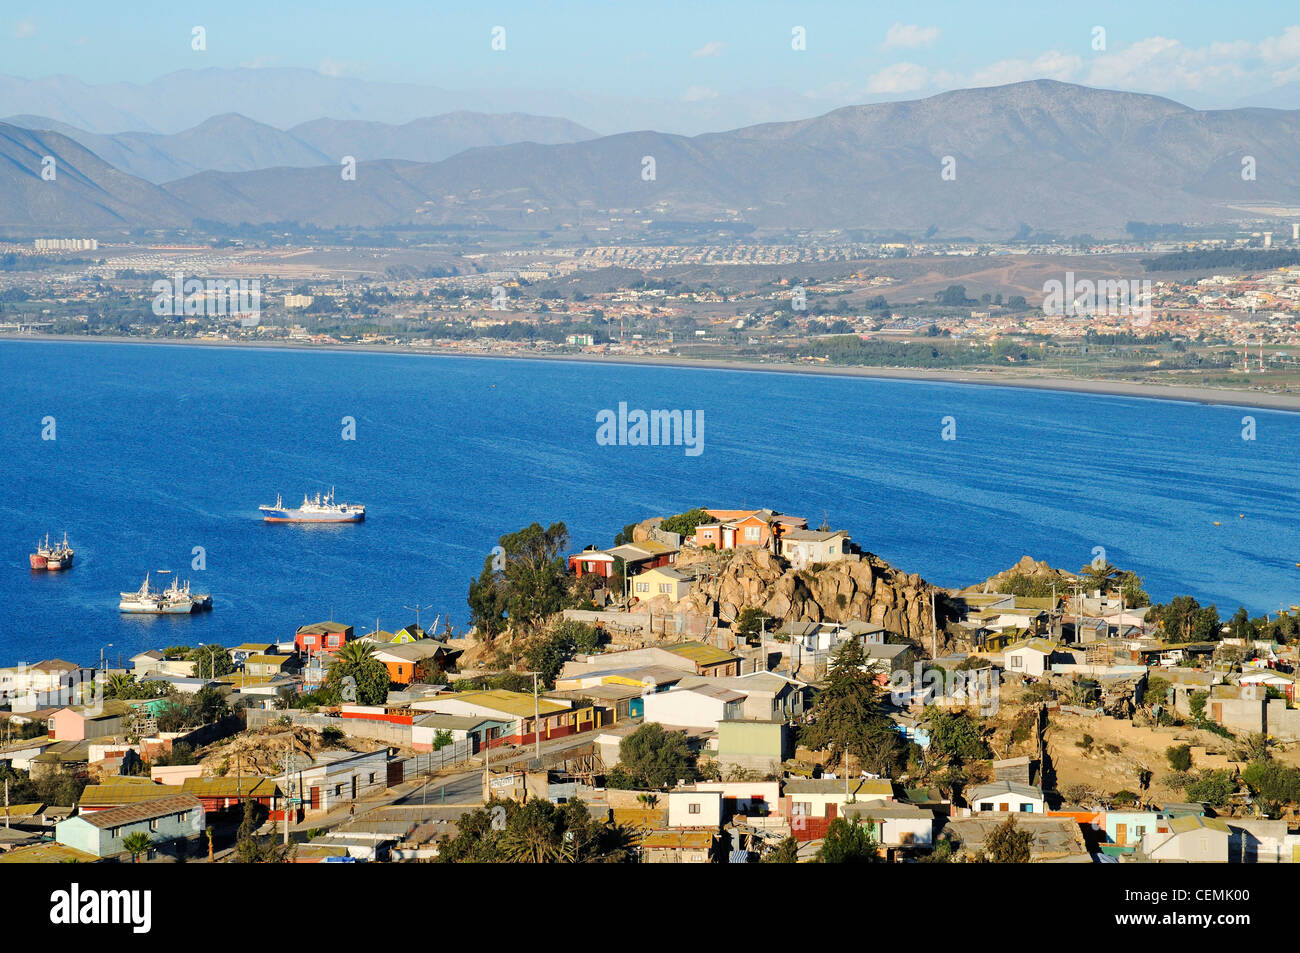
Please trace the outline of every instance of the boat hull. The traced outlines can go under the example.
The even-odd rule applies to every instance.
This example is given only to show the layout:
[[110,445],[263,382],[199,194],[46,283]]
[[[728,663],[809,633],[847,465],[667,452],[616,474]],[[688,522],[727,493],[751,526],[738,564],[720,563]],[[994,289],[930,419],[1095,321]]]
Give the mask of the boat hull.
[[264,522],[273,523],[358,523],[364,521],[364,512],[342,515],[307,515],[297,514],[287,511],[266,511],[263,516]]
[[38,554],[30,554],[29,558],[31,570],[45,570],[48,566],[48,561],[46,557]]
[[119,603],[119,612],[130,614],[148,614],[152,615],[171,614],[191,614],[194,606],[158,604],[152,605],[143,605],[131,603]]

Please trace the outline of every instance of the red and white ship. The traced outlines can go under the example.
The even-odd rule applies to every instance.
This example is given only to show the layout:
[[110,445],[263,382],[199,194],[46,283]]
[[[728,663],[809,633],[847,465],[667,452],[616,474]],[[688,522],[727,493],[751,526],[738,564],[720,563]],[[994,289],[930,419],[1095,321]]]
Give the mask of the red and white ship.
[[43,543],[38,542],[36,551],[29,556],[30,566],[33,570],[59,570],[70,568],[73,562],[75,552],[68,542],[66,535],[61,543],[56,542],[51,546],[48,533]]

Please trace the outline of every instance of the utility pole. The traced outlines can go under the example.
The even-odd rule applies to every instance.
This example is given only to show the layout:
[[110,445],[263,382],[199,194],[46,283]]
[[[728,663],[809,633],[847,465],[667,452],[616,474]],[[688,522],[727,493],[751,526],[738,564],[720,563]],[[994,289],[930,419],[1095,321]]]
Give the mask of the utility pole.
[[422,606],[418,603],[414,606],[404,605],[403,608],[414,612],[416,617],[416,627],[420,629],[420,615],[422,610],[426,610],[435,607],[431,604]]
[[537,672],[531,672],[533,679],[534,709],[534,722],[535,754],[536,759],[540,762],[541,757],[540,742],[540,732],[539,701],[537,681]]
[[[292,741],[288,741],[286,745],[284,768],[284,777],[285,781],[283,794],[284,794],[283,816],[284,820],[283,831],[283,843],[286,848],[289,843],[289,808],[291,803],[289,783],[289,768],[290,754],[292,750]],[[292,739],[292,732],[289,737]]]

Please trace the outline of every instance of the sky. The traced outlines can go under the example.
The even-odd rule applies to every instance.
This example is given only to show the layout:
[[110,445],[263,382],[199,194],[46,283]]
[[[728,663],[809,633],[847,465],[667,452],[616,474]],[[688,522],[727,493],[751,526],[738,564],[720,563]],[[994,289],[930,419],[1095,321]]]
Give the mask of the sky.
[[[941,90],[1044,78],[1161,94],[1201,108],[1250,104],[1300,109],[1300,6],[1293,2],[1091,2],[974,4],[954,3],[591,2],[482,3],[412,2],[223,0],[211,3],[0,0],[0,73],[31,79],[64,73],[90,83],[147,82],[172,71],[205,67],[298,67],[356,79],[429,85],[451,90],[522,89],[593,93],[624,102],[712,103],[721,125],[746,102],[766,96],[811,115],[845,104],[924,96]],[[194,27],[205,31],[206,50],[192,49]],[[505,49],[491,48],[495,27],[504,27]],[[794,28],[803,27],[806,49],[792,49]]]

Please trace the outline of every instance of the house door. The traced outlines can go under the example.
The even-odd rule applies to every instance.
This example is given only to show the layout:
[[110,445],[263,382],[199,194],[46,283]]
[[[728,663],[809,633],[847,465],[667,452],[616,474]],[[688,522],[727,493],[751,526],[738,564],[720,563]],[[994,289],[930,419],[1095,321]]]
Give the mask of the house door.
[[1010,807],[1009,803],[1003,803],[999,805],[999,811],[1004,812],[1009,811]]
[[1116,824],[1116,844],[1123,846],[1127,845],[1127,824]]
[[320,810],[320,790],[319,786],[312,786],[310,789],[310,808],[313,810]]
[[356,800],[358,793],[358,777],[354,774],[351,779],[351,799]]

